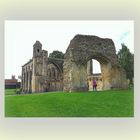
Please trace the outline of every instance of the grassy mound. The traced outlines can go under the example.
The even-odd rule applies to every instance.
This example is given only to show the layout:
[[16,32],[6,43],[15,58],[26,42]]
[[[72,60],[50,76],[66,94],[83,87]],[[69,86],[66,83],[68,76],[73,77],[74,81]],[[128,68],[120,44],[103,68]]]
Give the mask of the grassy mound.
[[73,93],[55,92],[51,92],[31,94],[9,95],[6,94],[5,99],[5,116],[8,117],[133,117],[134,113],[134,102],[133,91],[129,89],[130,90],[113,90],[107,91],[87,92]]

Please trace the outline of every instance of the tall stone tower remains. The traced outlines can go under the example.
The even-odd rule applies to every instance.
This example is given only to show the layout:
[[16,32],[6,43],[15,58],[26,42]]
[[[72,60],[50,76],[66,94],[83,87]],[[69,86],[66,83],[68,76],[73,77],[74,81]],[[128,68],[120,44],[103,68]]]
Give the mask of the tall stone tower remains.
[[42,50],[42,45],[39,41],[35,41],[37,42],[33,45],[33,68],[32,83],[32,92],[38,92],[42,91],[42,92],[44,91],[44,87],[43,85],[45,78],[47,68],[46,66],[48,65],[46,65],[48,57],[48,52],[44,50]]

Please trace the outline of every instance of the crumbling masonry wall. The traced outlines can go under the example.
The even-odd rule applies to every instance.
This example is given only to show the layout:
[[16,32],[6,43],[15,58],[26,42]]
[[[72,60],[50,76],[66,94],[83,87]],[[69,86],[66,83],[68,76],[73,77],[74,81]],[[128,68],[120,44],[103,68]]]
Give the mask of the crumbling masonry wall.
[[100,38],[96,36],[82,35],[76,35],[71,41],[66,51],[64,59],[63,70],[63,90],[66,91],[70,92],[77,91],[88,91],[87,74],[87,62],[92,59],[96,60],[100,63],[101,67],[102,77],[103,86],[103,90],[105,90],[115,88],[127,88],[127,83],[125,71],[122,69],[118,62],[118,61],[114,44],[112,40],[110,39],[106,39]]
[[57,59],[51,58],[53,59],[48,58],[48,53],[46,50],[42,50],[42,44],[38,41],[37,40],[33,46],[33,57],[27,63],[22,66],[22,78],[21,85],[22,93],[40,92],[53,91],[62,91],[63,89],[63,60]]

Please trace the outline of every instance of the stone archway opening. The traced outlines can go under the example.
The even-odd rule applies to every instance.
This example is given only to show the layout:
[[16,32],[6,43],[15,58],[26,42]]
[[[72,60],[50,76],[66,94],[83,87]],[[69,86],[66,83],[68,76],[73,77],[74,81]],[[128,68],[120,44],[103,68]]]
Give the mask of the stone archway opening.
[[71,40],[70,45],[69,45],[65,54],[63,68],[63,73],[64,71],[63,78],[64,78],[63,83],[64,83],[63,88],[64,91],[72,92],[77,91],[88,91],[87,72],[87,64],[91,59],[95,59],[96,60],[101,64],[102,80],[102,90],[106,90],[114,88],[125,88],[127,87],[126,76],[125,72],[120,66],[118,62],[118,61],[114,44],[112,40],[110,39],[106,39],[100,38],[96,36],[82,35],[77,35]]
[[[92,70],[93,74],[100,73],[101,73],[101,66],[99,62],[97,60],[93,59],[92,60],[92,66],[93,64],[92,68],[93,66]],[[96,68],[96,69],[95,70],[95,68]]]
[[46,83],[46,87],[47,91],[62,91],[63,89],[62,85],[63,86],[62,72],[60,67],[55,63],[49,62],[47,68],[47,74]]
[[97,91],[101,91],[103,87],[102,81],[102,77],[101,66],[100,62],[96,61],[98,60],[92,59],[88,61],[87,64],[87,75],[88,89],[89,91],[93,91],[93,80],[95,79],[97,83]]
[[[87,84],[89,80],[88,78],[91,77],[89,78],[93,80],[94,78],[97,82],[97,90],[106,90],[111,89],[116,87],[113,87],[113,82],[111,81],[113,76],[112,72],[113,73],[114,73],[113,70],[113,66],[112,68],[111,63],[109,59],[105,56],[100,53],[95,54],[97,53],[93,54],[90,56],[89,57],[87,60]],[[97,64],[97,61],[100,68],[100,73],[96,73],[96,71],[94,74],[94,67],[96,67],[93,63],[95,60]],[[89,74],[88,70],[90,69],[90,74]],[[91,76],[88,75],[90,75],[91,73]],[[88,86],[89,88],[89,83]],[[88,68],[89,67],[91,68]]]

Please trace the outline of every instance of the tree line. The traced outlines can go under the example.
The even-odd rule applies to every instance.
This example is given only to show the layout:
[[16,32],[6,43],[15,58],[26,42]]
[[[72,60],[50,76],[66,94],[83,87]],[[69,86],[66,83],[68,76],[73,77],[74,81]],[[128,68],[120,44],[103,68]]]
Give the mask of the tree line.
[[117,54],[119,62],[122,68],[126,71],[126,75],[127,79],[131,80],[130,81],[130,84],[133,84],[134,72],[134,54],[130,52],[130,51],[127,46],[123,43],[121,44],[122,48],[118,51],[118,54]]

